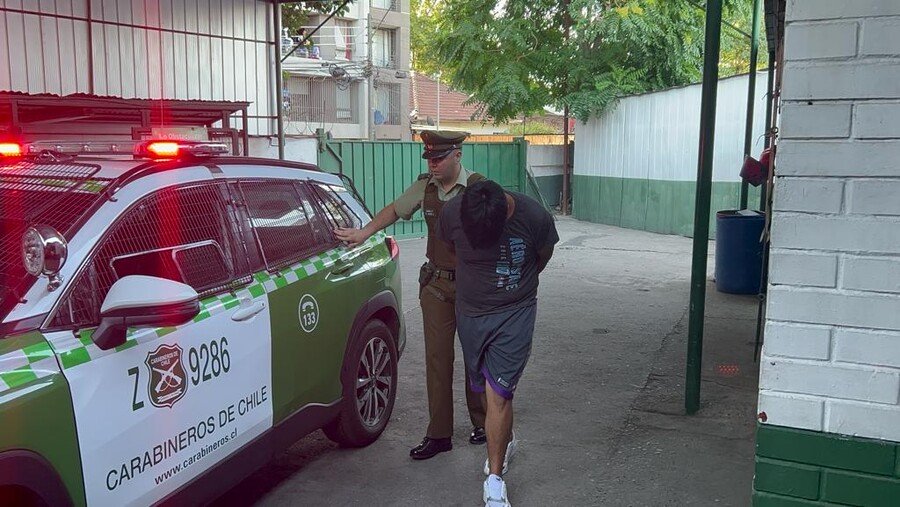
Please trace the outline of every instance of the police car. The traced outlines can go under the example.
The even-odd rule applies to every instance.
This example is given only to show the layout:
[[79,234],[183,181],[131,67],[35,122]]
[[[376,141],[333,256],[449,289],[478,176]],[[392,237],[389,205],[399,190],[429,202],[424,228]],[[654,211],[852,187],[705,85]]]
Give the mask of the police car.
[[322,427],[329,438],[345,446],[366,446],[384,431],[395,402],[398,358],[405,344],[397,242],[381,234],[354,248],[346,248],[333,236],[334,227],[361,227],[371,218],[349,181],[301,163],[225,156],[226,145],[202,142],[154,141],[139,143],[0,143],[0,464],[0,504],[141,505],[186,500],[193,504],[215,497],[309,432]]

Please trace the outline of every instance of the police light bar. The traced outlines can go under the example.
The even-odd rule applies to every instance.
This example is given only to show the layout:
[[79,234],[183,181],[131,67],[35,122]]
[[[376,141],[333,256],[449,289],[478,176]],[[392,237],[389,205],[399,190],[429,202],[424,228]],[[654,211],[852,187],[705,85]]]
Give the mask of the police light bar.
[[21,157],[23,154],[23,147],[19,143],[9,142],[0,142],[0,157],[7,157],[11,158],[16,157]]
[[32,141],[24,144],[10,141],[0,142],[0,159],[6,159],[35,156],[47,153],[74,157],[96,155],[116,155],[157,160],[165,160],[209,157],[229,154],[229,149],[227,144],[199,141],[169,140],[127,141],[88,141]]
[[152,159],[163,160],[183,158],[188,157],[208,157],[227,154],[228,150],[227,144],[219,143],[163,140],[151,140],[136,146],[135,155]]
[[27,143],[23,147],[23,153],[27,155],[37,155],[44,152],[51,152],[56,154],[76,156],[83,155],[133,155],[135,141],[63,141],[41,140]]

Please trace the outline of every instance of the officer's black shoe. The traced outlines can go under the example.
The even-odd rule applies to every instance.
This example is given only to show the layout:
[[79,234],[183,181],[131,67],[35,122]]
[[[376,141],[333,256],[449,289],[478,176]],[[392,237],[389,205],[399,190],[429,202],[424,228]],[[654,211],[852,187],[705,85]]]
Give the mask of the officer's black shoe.
[[469,439],[469,443],[475,445],[481,445],[486,443],[486,435],[484,427],[474,427],[470,435]]
[[451,438],[447,438],[433,439],[425,436],[422,443],[410,450],[410,457],[416,460],[422,460],[431,458],[442,452],[450,451],[452,448],[452,443]]

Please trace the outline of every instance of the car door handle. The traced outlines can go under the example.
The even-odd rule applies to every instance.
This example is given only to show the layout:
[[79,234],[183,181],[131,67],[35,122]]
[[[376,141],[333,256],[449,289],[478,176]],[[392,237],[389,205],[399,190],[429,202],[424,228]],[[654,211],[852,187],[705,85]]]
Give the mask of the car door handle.
[[247,320],[260,313],[265,309],[265,303],[261,301],[257,301],[249,306],[240,308],[233,313],[231,319],[238,322]]
[[343,274],[353,268],[354,264],[345,260],[338,259],[333,266],[331,273],[337,275]]

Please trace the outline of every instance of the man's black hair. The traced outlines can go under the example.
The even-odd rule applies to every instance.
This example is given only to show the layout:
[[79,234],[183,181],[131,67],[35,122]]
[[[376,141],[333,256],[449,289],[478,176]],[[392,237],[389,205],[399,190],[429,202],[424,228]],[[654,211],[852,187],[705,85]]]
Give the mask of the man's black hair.
[[471,246],[476,249],[484,249],[494,247],[499,241],[505,225],[507,216],[507,202],[505,193],[501,186],[492,180],[482,180],[467,187],[462,196],[460,209],[462,229]]

